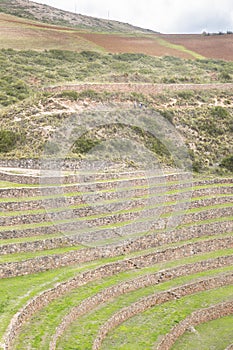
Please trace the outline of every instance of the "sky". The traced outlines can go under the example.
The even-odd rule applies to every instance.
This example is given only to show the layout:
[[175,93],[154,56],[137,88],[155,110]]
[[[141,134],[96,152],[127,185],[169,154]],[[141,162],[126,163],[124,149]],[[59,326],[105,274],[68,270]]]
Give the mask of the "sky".
[[145,0],[141,1],[137,0],[51,0],[35,0],[36,2],[50,5],[62,9],[96,17],[117,20],[164,33],[202,33],[203,31],[212,32],[226,31],[229,30],[233,31],[233,0]]

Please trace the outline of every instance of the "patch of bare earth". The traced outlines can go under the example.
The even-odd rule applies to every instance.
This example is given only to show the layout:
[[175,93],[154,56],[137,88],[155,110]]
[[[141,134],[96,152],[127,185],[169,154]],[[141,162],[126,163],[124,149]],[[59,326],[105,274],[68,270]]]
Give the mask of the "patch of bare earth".
[[67,28],[40,24],[32,21],[22,20],[10,15],[0,14],[0,48],[11,48],[21,50],[27,49],[38,50],[51,49],[72,50],[76,51],[89,50],[100,50],[94,44],[80,37],[78,32]]
[[103,48],[107,51],[111,53],[142,53],[154,56],[174,56],[182,58],[194,58],[187,53],[182,52],[178,50],[163,46],[159,44],[156,40],[156,35],[154,36],[151,35],[147,37],[125,36],[122,35],[108,34],[84,33],[79,33],[79,36],[88,40]]
[[188,49],[196,52],[207,58],[220,59],[232,61],[233,59],[233,35],[231,34],[217,35],[213,35],[207,36],[200,34],[168,34],[164,35],[160,35],[161,38],[166,40],[173,44],[182,45]]

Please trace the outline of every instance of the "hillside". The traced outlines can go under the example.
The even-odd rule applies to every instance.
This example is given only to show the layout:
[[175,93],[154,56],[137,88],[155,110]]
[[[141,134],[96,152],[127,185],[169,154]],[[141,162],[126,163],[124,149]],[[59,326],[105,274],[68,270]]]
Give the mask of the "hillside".
[[232,229],[233,171],[233,84],[232,35],[191,36],[167,35],[152,33],[125,24],[76,15],[24,0],[0,0],[0,298],[0,350],[34,349],[39,350],[127,350],[176,350],[232,349],[233,299],[233,233]]
[[57,25],[65,26],[94,31],[115,32],[123,32],[144,33],[153,33],[153,31],[145,29],[140,28],[129,24],[111,20],[101,19],[83,15],[61,10],[47,5],[37,3],[32,1],[24,0],[0,0],[0,12],[2,12],[13,15],[18,17],[25,18],[32,20],[37,20],[41,22]]
[[[157,110],[170,120],[182,134],[188,147],[194,168],[196,171],[211,169],[222,171],[219,166],[224,159],[228,157],[232,149],[232,100],[231,95],[232,83],[232,62],[204,60],[184,60],[170,57],[160,58],[155,58],[144,55],[130,54],[113,55],[87,51],[79,53],[57,50],[44,52],[1,50],[1,84],[4,89],[0,95],[0,102],[3,107],[1,113],[2,147],[0,157],[5,159],[10,158],[37,158],[41,156],[48,137],[52,134],[52,130],[69,118],[70,113],[83,110],[83,106],[90,110],[96,106],[105,108],[111,101],[118,105],[122,103],[130,108],[134,108],[134,103],[142,103],[149,109]],[[152,147],[162,162],[172,165],[166,152],[161,150],[161,145]],[[8,147],[4,137],[4,131],[12,131],[11,140]],[[142,145],[151,142],[147,138],[135,137]],[[79,151],[69,155],[80,158],[86,155]],[[86,137],[101,142],[94,134]],[[104,130],[103,135],[111,135],[111,131]]]
[[57,49],[77,51],[90,50],[114,53],[142,53],[153,56],[173,56],[188,59],[198,59],[209,58],[226,60],[231,61],[233,56],[233,34],[211,35],[192,34],[184,35],[168,35],[161,34],[145,29],[140,28],[124,23],[95,18],[64,11],[48,6],[25,0],[0,0],[0,27],[1,33],[0,48],[26,49],[38,50],[42,51],[46,49]]

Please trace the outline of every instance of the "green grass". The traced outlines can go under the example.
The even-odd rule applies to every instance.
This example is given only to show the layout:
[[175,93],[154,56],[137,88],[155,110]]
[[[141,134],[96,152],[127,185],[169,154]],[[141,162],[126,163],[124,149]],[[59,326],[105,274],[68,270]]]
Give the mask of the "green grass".
[[160,45],[173,49],[177,50],[181,52],[186,53],[190,55],[196,59],[204,59],[205,57],[201,55],[196,52],[189,50],[183,46],[181,45],[179,45],[173,44],[168,41],[157,37],[156,40]]
[[[208,307],[214,304],[232,299],[232,286],[228,286],[219,289],[202,292],[195,295],[185,297],[175,301],[169,302],[163,305],[155,307],[141,314],[136,316],[120,325],[116,330],[112,331],[106,339],[101,349],[105,350],[108,349],[132,350],[137,349],[151,349],[161,337],[170,331],[172,327],[185,318],[192,312],[204,307]],[[58,349],[62,349],[62,345],[66,349],[72,349],[80,334],[77,328],[73,326],[73,329],[68,330],[74,334],[72,336],[69,332],[65,340],[60,342]],[[86,348],[81,346],[80,350]],[[228,327],[232,324],[228,323]],[[201,347],[198,349],[205,349]]]
[[30,187],[36,187],[39,185],[28,184],[24,184],[16,183],[8,181],[0,181],[0,190],[1,188],[3,189],[7,188],[8,189],[15,188]]
[[[0,298],[2,302],[1,309],[2,307],[2,313],[0,325],[0,335],[3,334],[5,328],[8,324],[9,320],[26,301],[45,289],[52,287],[56,283],[60,281],[64,281],[83,271],[97,267],[110,262],[121,260],[125,257],[122,256],[109,259],[101,259],[101,260],[81,265],[57,269],[42,273],[38,273],[33,275],[17,277],[8,279],[3,279],[1,282]],[[131,276],[131,272],[126,272],[125,277],[129,278],[133,276],[138,276],[145,273],[151,273],[164,268],[169,268],[187,263],[195,262],[206,259],[215,258],[221,256],[232,255],[233,249],[220,251],[203,254],[202,256],[195,256],[182,259],[178,261],[170,261],[166,263],[156,265],[156,267],[151,267],[140,270],[135,270]],[[120,281],[122,277],[115,276],[116,280]],[[127,257],[135,256],[130,254]]]
[[[104,303],[105,304],[92,311],[87,315],[80,317],[69,329],[68,336],[64,338],[65,342],[61,342],[58,348],[69,349],[76,346],[80,349],[90,349],[95,336],[101,324],[102,324],[118,310],[133,303],[139,299],[160,291],[164,291],[170,288],[182,285],[207,276],[214,276],[219,273],[232,271],[232,267],[224,267],[224,268],[178,278],[174,280],[163,283],[160,285],[148,287],[126,294]],[[88,286],[82,287],[73,292],[67,297],[58,299],[33,317],[30,322],[23,330],[21,334],[17,349],[24,348],[29,343],[32,347],[36,348],[47,349],[45,339],[48,341],[51,335],[51,329],[54,332],[56,325],[64,314],[72,307],[76,305],[89,296],[94,294],[110,285],[113,285],[123,280],[123,278],[119,279],[120,276],[112,278],[104,279],[93,285],[92,283]],[[222,299],[230,297],[230,288],[226,287],[226,292],[224,296],[224,288],[215,291],[215,296],[217,293],[217,298]],[[211,292],[209,292],[209,304],[215,298],[211,298]],[[188,300],[193,300],[190,295]],[[25,334],[30,334],[29,338]],[[201,296],[199,296],[199,301],[201,300]],[[191,309],[189,305],[188,312]],[[174,313],[173,315],[173,323],[174,321]]]
[[[190,181],[173,181],[156,185],[148,185],[128,186],[121,189],[121,192],[127,191],[135,189],[147,189],[151,191],[154,188],[158,188],[162,186],[166,186],[166,187],[174,185],[178,185],[189,184],[193,187],[188,187],[175,190],[168,191],[161,193],[157,193],[156,195],[172,194],[181,191],[183,192],[190,191],[197,189],[203,189],[213,187],[213,188],[226,187],[232,187],[232,182],[226,183],[215,183],[207,185],[197,185],[198,180],[190,184]],[[61,197],[61,194],[55,195],[39,196],[28,197],[8,198],[0,198],[0,203],[22,202],[27,201],[34,201],[46,199],[59,198]],[[41,188],[36,185],[32,185],[20,184],[9,182],[0,182],[0,189],[2,184],[3,188],[9,188],[9,189],[17,187],[23,188],[26,187]],[[93,194],[93,192],[65,192],[62,196],[66,197],[81,196],[79,195]],[[100,190],[96,191],[96,193],[102,193],[115,192],[117,188]],[[62,189],[67,189],[75,184],[69,184],[65,185],[58,186]],[[87,183],[87,186],[91,185],[96,183]],[[57,184],[54,184],[50,186],[57,186]]]
[[[48,209],[34,209],[30,210],[5,212],[0,212],[0,217],[19,217],[23,215],[37,215],[42,214],[57,213],[65,211],[69,211],[83,208],[87,208],[89,205],[84,203],[83,204],[52,208]],[[165,203],[153,205],[148,206],[148,205],[138,206],[137,207],[125,210],[112,211],[110,215],[119,214],[139,212],[144,209],[152,209],[158,207],[164,208],[171,205],[175,205],[178,203],[175,201],[171,201]],[[231,203],[223,203],[225,204],[206,205],[205,208],[207,210],[227,207],[231,206]],[[95,203],[95,208],[104,204],[119,203],[123,203],[127,201],[127,199],[121,201],[119,200],[103,201]],[[96,215],[87,216],[83,219],[87,220],[100,217],[105,217],[109,212],[103,213]],[[128,198],[131,201],[136,200],[141,198],[144,199],[150,199],[158,195],[146,195],[142,197]],[[197,208],[192,208],[188,209],[187,213],[195,213],[203,210],[203,207],[199,207]],[[186,200],[182,200],[184,201],[179,201],[179,203],[190,203]],[[177,215],[184,213],[184,211],[177,211],[176,214]],[[223,195],[221,198],[228,197]],[[166,216],[170,216],[169,212]]]
[[187,350],[185,349],[195,350],[198,348],[203,350],[207,350],[211,349],[215,350],[220,349],[224,349],[232,343],[232,337],[233,333],[232,328],[233,320],[233,316],[226,316],[200,325],[195,327],[197,333],[186,332],[180,337],[172,348],[172,350]]
[[[88,222],[88,220],[94,220],[100,218],[106,218],[111,217],[111,215],[125,214],[130,213],[141,213],[144,206],[138,210],[138,208],[130,210],[124,210],[113,212],[109,215],[104,214],[94,215],[78,218],[64,219],[49,221],[41,223],[19,224],[20,225],[3,226],[0,228],[0,232],[12,230],[24,230],[36,228],[42,228],[65,224]],[[199,213],[204,212],[209,210],[229,208],[233,205],[227,203],[225,204],[206,207],[202,207],[194,209],[174,212],[171,211],[169,214],[162,214],[159,218],[166,218],[171,216],[171,214],[174,216],[186,215],[195,213]],[[127,220],[119,222],[104,225],[94,226],[90,228],[85,227],[80,229],[78,229],[78,233],[92,232],[100,229],[122,227],[135,222],[135,219]],[[138,218],[136,221],[138,223],[142,223],[148,221],[154,222],[154,216],[148,217]]]
[[15,253],[16,254],[2,255],[0,257],[0,264],[4,263],[13,262],[18,262],[23,261],[34,258],[41,257],[50,256],[58,254],[64,254],[70,252],[79,250],[83,248],[83,246],[79,245],[75,246],[73,246],[61,248],[46,250],[35,252]]
[[23,276],[6,279],[2,279],[1,282],[0,298],[1,302],[0,331],[0,336],[2,336],[11,318],[30,298],[32,298],[41,292],[50,288],[54,287],[57,283],[62,282],[74,277],[79,273],[92,269],[96,268],[104,264],[124,259],[123,255],[122,257],[103,259],[94,262],[83,264],[77,264],[71,267],[66,267],[26,276]]
[[[48,212],[53,213],[69,209],[74,209],[85,208],[89,205],[85,203],[81,203],[77,205],[73,205],[62,207],[51,208],[43,209],[32,209],[12,211],[9,212],[5,211],[0,212],[0,216],[4,217],[13,216],[43,214]],[[133,197],[123,198],[122,200],[117,198],[116,199],[104,200],[95,202],[95,207],[103,205],[116,203],[117,204],[135,200],[142,199],[148,200],[163,195],[163,193],[155,194],[151,194],[150,191],[155,187],[148,187],[146,186],[143,188],[148,189],[148,194],[144,195],[137,195]],[[34,197],[26,197],[18,199],[19,200],[12,203],[20,203],[27,202],[51,199],[65,198],[74,197],[92,194],[92,192],[78,192],[74,193],[64,193],[63,198],[61,195],[57,195]],[[204,195],[206,196],[191,197],[188,201],[187,199],[179,200],[179,203],[185,203],[208,199],[212,199],[214,195]],[[217,200],[217,198],[223,198],[232,197],[231,193],[228,194],[217,194],[214,196]],[[178,202],[174,201],[166,201],[166,203],[162,203],[162,207],[169,205],[174,205]],[[0,203],[11,203],[11,199],[7,198],[8,199],[0,199]],[[141,189],[136,187],[131,187],[129,188],[124,188],[124,191],[120,190],[120,193],[127,191],[134,189]],[[102,191],[97,191],[94,193],[102,193]],[[195,187],[193,187],[191,191],[195,191]],[[169,194],[167,190],[164,195]],[[105,194],[107,190],[103,190]],[[118,191],[115,192],[118,193]]]
[[[85,246],[79,245],[73,245],[66,247],[61,247],[48,250],[37,251],[31,252],[24,252],[8,254],[0,256],[0,264],[2,263],[11,262],[22,261],[42,256],[49,256],[57,254],[63,254],[68,252],[75,251],[82,249],[85,249]],[[150,253],[156,250],[160,251],[169,248],[183,246],[181,245],[192,243],[215,239],[222,239],[227,237],[231,237],[232,233],[228,233],[224,233],[212,236],[208,236],[208,235],[200,237],[189,239],[184,240],[173,243],[166,244],[160,245],[159,244],[157,248],[153,247],[142,251],[140,250],[131,254],[132,257]],[[106,243],[110,244],[111,243],[110,239],[109,241],[105,240]]]

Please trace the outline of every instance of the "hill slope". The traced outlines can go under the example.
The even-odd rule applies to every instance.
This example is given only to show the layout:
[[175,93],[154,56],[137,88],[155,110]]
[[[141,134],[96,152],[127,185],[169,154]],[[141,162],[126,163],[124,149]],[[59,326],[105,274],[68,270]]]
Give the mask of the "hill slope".
[[86,29],[95,31],[118,32],[150,33],[154,31],[141,28],[117,21],[101,19],[83,15],[61,10],[50,6],[26,0],[0,0],[0,12],[2,12],[29,19],[36,20],[52,24],[61,25],[82,29]]

